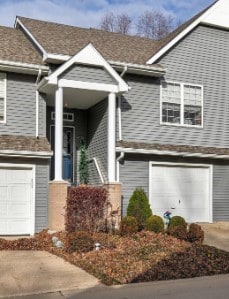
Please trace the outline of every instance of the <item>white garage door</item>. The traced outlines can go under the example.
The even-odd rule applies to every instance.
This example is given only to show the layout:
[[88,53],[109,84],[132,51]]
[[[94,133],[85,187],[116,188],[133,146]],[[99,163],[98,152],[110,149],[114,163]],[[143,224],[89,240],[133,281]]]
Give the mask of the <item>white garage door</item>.
[[210,222],[210,178],[210,167],[190,166],[189,167],[176,164],[165,165],[150,163],[150,202],[153,213],[158,215],[163,216],[164,212],[168,210],[172,212],[172,216],[178,215],[184,217],[187,222]]
[[32,169],[24,169],[0,168],[0,235],[8,235],[31,234],[31,227],[32,215],[31,211],[32,203]]

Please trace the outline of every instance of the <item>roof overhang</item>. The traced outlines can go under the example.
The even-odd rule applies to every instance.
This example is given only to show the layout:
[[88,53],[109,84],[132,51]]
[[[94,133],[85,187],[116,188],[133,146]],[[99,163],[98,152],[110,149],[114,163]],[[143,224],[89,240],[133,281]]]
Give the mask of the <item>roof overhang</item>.
[[154,55],[145,63],[149,64],[153,64],[154,63],[163,55],[183,38],[197,26],[202,23],[209,24],[213,25],[217,27],[225,28],[229,29],[229,21],[228,17],[229,13],[229,1],[227,0],[218,0],[207,10],[198,18],[187,27],[173,39],[164,46]]
[[35,75],[39,73],[40,72],[45,75],[46,73],[47,75],[49,71],[49,67],[41,65],[31,64],[19,62],[7,61],[0,60],[0,70],[3,71],[10,71],[18,73],[33,74]]
[[124,147],[118,147],[120,146],[116,147],[116,152],[121,152],[131,154],[139,154],[150,155],[169,156],[181,157],[194,158],[203,158],[216,159],[229,160],[229,155],[209,154],[194,152],[196,153],[186,152],[173,151],[163,150],[149,149],[137,148],[139,149],[128,147],[130,148]]
[[31,151],[25,151],[7,150],[0,150],[0,156],[9,157],[18,157],[31,158],[35,158],[50,159],[53,154],[53,152],[47,152],[41,151],[37,152]]

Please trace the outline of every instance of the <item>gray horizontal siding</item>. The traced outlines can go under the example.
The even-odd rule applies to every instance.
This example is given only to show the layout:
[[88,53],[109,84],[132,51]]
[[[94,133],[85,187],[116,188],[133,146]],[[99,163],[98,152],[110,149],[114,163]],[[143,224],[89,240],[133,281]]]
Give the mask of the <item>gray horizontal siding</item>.
[[218,165],[214,165],[213,170],[213,217],[214,221],[229,221],[229,165],[220,164]]
[[48,224],[48,193],[49,171],[49,160],[45,159],[36,159],[14,158],[5,158],[1,157],[0,159],[0,163],[23,164],[35,165],[36,169],[35,176],[36,187],[35,185],[36,192],[35,197],[35,232],[41,231],[42,229],[47,228]]
[[[97,160],[104,178],[106,181],[107,175],[107,118],[107,100],[103,100],[88,110],[88,132],[87,141],[89,157],[90,158],[96,157]],[[90,166],[91,173],[90,171],[89,182],[92,184],[96,184],[101,183],[98,173],[95,168],[90,162],[89,168]]]
[[114,80],[106,70],[102,68],[83,65],[73,65],[63,73],[60,77],[63,79],[81,81],[86,82],[103,83],[110,84],[114,84],[115,82]]
[[203,85],[204,91],[204,128],[200,128],[160,125],[160,90],[159,81],[150,78],[133,76],[124,76],[131,88],[131,89],[124,97],[122,104],[123,139],[131,141],[141,141],[151,143],[160,143],[169,144],[223,147],[229,147],[229,133],[228,102],[229,86],[227,83],[229,64],[229,32],[214,28],[199,26],[166,54],[157,62],[164,66],[167,70],[165,78],[167,80]]
[[22,74],[7,73],[7,93],[6,110],[7,108],[6,124],[0,124],[0,134],[35,136],[36,130],[36,98],[35,85],[36,77]]
[[39,94],[39,111],[38,128],[38,132],[39,136],[46,137],[46,98],[45,94]]
[[148,196],[150,195],[148,194],[149,188],[149,162],[147,158],[143,158],[142,160],[139,160],[139,158],[134,156],[129,156],[121,163],[120,164],[120,181],[122,184],[122,215],[126,215],[127,205],[128,207],[129,200],[133,192],[136,188],[143,188],[147,195]]
[[137,188],[143,188],[148,196],[149,188],[149,161],[153,161],[181,163],[202,164],[213,165],[213,188],[212,192],[213,200],[213,221],[229,221],[229,161],[224,161],[220,162],[216,160],[190,159],[179,158],[165,157],[151,156],[141,155],[126,155],[124,161],[120,165],[120,180],[123,185],[122,195],[123,195],[122,211],[124,216],[126,214],[126,210],[129,202],[129,199],[136,187]]

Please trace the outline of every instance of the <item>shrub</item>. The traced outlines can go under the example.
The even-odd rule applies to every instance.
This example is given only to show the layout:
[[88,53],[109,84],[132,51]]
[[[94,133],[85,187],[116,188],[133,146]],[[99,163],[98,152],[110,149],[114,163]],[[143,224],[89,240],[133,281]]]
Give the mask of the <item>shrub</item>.
[[182,225],[179,225],[175,226],[171,227],[173,228],[169,228],[168,233],[172,236],[178,239],[185,240],[187,239],[187,230],[186,226]]
[[130,235],[137,232],[138,231],[138,227],[136,218],[132,216],[127,216],[123,218],[120,223],[120,233],[122,236],[125,235]]
[[75,232],[69,233],[66,239],[65,246],[67,252],[69,253],[76,252],[80,253],[85,252],[83,253],[93,250],[94,246],[94,241],[88,232],[82,231],[79,231]]
[[108,204],[107,189],[100,187],[78,186],[80,187],[71,187],[68,189],[68,193],[66,205],[66,232],[82,231],[95,232],[100,231],[105,229],[106,221],[106,217],[108,217]]
[[88,160],[86,146],[83,141],[81,141],[80,150],[80,154],[79,169],[80,183],[83,184],[87,184],[88,182],[89,171],[88,170]]
[[146,222],[146,230],[152,231],[156,233],[164,232],[164,223],[162,218],[156,215],[153,215],[149,217]]
[[204,232],[201,227],[200,225],[193,223],[191,225],[190,223],[189,230],[187,236],[187,240],[190,242],[198,242],[202,243],[204,239]]
[[186,227],[187,225],[184,218],[180,216],[173,216],[170,220],[169,225],[169,229],[171,229],[177,226],[182,226]]
[[137,221],[138,229],[140,230],[144,229],[145,225],[146,225],[146,221],[152,214],[148,199],[143,189],[136,189],[133,193],[129,201],[128,207],[127,210],[127,216],[131,216],[135,217]]

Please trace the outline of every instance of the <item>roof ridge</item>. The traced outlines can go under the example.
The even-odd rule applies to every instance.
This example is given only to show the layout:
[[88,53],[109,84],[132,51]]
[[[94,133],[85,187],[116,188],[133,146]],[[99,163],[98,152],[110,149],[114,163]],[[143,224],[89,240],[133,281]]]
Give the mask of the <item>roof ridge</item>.
[[21,19],[23,23],[23,19],[25,19],[29,21],[33,21],[38,22],[45,23],[53,25],[58,26],[70,27],[75,29],[89,31],[96,31],[100,33],[119,36],[130,38],[132,38],[149,41],[150,42],[159,43],[160,41],[134,34],[124,34],[117,32],[106,31],[102,29],[90,27],[89,28],[77,26],[66,24],[43,20],[39,19],[31,18],[20,16],[16,16],[19,20]]

